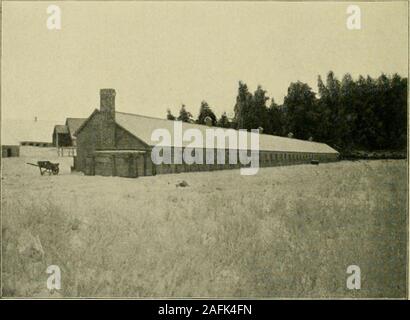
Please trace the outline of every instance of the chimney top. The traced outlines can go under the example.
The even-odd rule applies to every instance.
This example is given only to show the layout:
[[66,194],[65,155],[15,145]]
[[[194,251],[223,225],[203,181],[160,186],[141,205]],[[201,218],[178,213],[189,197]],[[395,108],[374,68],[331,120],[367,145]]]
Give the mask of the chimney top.
[[100,95],[111,95],[115,96],[115,93],[116,95],[115,89],[109,88],[102,88],[104,89],[100,89]]
[[115,96],[116,94],[115,89],[107,88],[103,89],[100,89],[100,110],[101,112],[105,112],[114,113],[115,111]]

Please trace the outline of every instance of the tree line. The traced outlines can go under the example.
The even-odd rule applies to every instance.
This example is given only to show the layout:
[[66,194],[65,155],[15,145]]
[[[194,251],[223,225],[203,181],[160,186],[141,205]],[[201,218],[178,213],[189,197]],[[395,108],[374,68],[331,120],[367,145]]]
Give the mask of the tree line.
[[404,150],[407,142],[407,78],[403,78],[397,74],[390,76],[382,74],[377,78],[359,76],[355,81],[350,74],[345,74],[340,81],[331,70],[324,81],[319,75],[317,81],[318,93],[314,92],[308,84],[298,81],[290,84],[282,104],[275,103],[274,99],[268,97],[266,91],[260,86],[252,93],[244,82],[239,82],[238,92],[234,109],[234,117],[230,120],[225,112],[218,118],[205,100],[201,102],[198,116],[195,120],[184,104],[180,109],[179,114],[176,118],[168,108],[167,113],[167,119],[201,124],[205,124],[205,118],[210,117],[213,126],[237,129],[261,129],[263,133],[326,143],[340,151],[347,150]]

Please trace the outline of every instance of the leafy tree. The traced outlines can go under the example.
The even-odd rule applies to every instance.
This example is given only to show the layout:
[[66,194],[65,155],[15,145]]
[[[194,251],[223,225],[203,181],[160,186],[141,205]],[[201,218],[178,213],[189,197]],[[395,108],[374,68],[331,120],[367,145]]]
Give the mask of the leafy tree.
[[237,98],[234,110],[235,114],[234,120],[237,129],[256,129],[260,127],[264,128],[269,125],[267,122],[268,111],[266,106],[266,102],[270,99],[266,95],[266,91],[262,89],[259,85],[253,95],[249,91],[247,85],[239,81],[239,86]]
[[[248,129],[264,128],[265,133],[321,142],[325,142],[340,151],[357,150],[377,150],[398,149],[403,150],[407,144],[407,93],[408,79],[395,74],[391,76],[383,74],[374,79],[369,76],[360,76],[355,81],[349,73],[343,76],[340,82],[331,70],[327,75],[325,83],[319,75],[317,82],[318,90],[318,98],[308,84],[298,81],[290,84],[282,105],[277,105],[272,97],[268,108],[266,104],[269,99],[260,85],[253,94],[249,92],[247,85],[240,81],[234,109],[234,117],[230,122],[225,111],[218,121],[208,104],[202,101],[197,122],[204,123],[205,117],[209,116],[216,125],[226,128]],[[192,122],[192,116],[182,104],[178,119],[187,122]],[[167,119],[176,119],[168,108],[167,113]]]
[[250,129],[249,116],[251,112],[252,94],[250,93],[246,84],[240,81],[239,83],[238,94],[236,99],[236,103],[234,109],[235,117],[234,115],[234,120],[237,129]]
[[355,82],[349,73],[344,75],[341,84],[335,77],[333,72],[329,72],[326,81],[326,85],[318,78],[319,99],[318,104],[319,125],[317,132],[318,139],[342,150],[356,149],[367,150],[396,149],[404,148],[406,144],[406,132],[407,98],[406,94],[407,80],[397,75],[389,76],[382,74],[376,79],[360,76]]
[[265,131],[268,126],[268,110],[266,106],[266,102],[270,99],[266,95],[266,91],[259,85],[254,93],[251,101],[251,105],[250,112],[248,118],[249,127],[246,129],[256,129],[262,127]]
[[401,78],[398,74],[394,74],[390,80],[390,102],[389,106],[390,114],[387,120],[386,129],[386,134],[388,137],[388,141],[392,148],[398,149],[402,149],[406,147],[407,143],[407,121],[408,79],[406,78]]
[[280,106],[276,104],[273,98],[272,97],[271,102],[269,107],[267,110],[267,116],[265,122],[264,132],[268,134],[279,135],[285,135],[284,128],[285,127],[286,115],[283,107]]
[[329,134],[328,138],[330,142],[339,147],[341,143],[340,139],[341,131],[341,127],[343,127],[342,121],[342,117],[340,107],[340,91],[341,85],[339,80],[334,75],[333,71],[329,71],[327,75],[326,82],[326,87],[325,94],[320,97],[322,105],[326,107],[328,111],[327,113],[328,119],[326,119],[331,126],[331,130],[327,133]]
[[287,94],[284,99],[284,105],[286,108],[286,116],[287,122],[285,126],[286,132],[292,132],[295,138],[302,139],[307,139],[311,136],[314,136],[317,124],[315,111],[316,101],[315,93],[312,90],[307,84],[298,81],[290,84]]
[[354,80],[350,74],[345,74],[343,77],[340,88],[340,98],[339,103],[340,103],[338,112],[339,116],[339,122],[337,127],[338,131],[338,139],[337,139],[342,148],[351,148],[353,144],[354,140],[354,124],[357,118],[355,102],[356,88]]

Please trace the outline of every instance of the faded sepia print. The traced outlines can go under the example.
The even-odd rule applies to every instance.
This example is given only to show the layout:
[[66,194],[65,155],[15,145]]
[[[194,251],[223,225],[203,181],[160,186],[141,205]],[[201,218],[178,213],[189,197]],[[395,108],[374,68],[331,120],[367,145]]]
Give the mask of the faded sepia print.
[[408,172],[407,151],[409,6],[407,1],[375,2],[313,2],[181,1],[172,2],[114,1],[71,2],[3,1],[1,37],[1,294],[3,298],[290,298],[408,298]]

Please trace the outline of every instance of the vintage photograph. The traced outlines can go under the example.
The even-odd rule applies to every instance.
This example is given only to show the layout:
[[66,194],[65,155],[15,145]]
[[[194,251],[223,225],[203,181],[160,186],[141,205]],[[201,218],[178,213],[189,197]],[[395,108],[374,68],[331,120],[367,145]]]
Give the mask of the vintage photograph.
[[1,298],[114,298],[383,299],[408,299],[408,139],[409,1],[369,2],[189,1],[1,1]]

